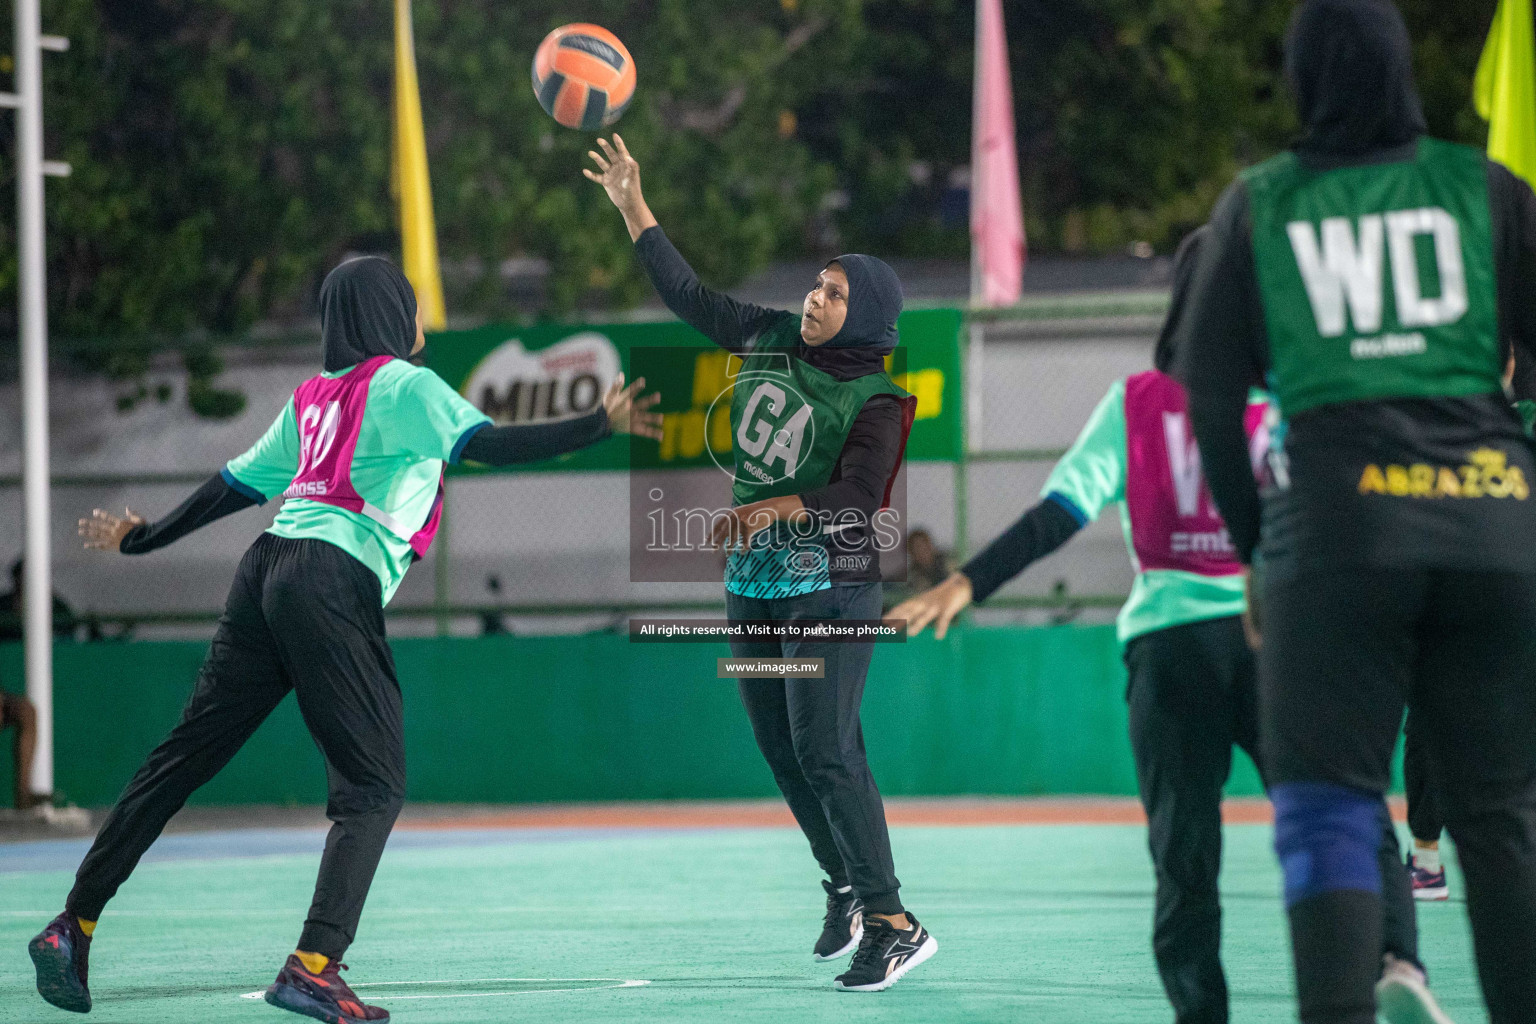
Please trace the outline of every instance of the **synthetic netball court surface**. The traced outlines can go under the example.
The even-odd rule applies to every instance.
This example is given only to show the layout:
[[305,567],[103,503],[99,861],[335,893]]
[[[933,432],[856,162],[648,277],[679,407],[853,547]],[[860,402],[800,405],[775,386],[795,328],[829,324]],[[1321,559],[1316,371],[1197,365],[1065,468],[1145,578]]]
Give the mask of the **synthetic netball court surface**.
[[[888,804],[903,895],[941,944],[937,956],[885,994],[859,995],[830,989],[839,964],[816,964],[808,953],[819,929],[824,900],[804,841],[777,803],[548,807],[405,820],[390,841],[349,960],[359,995],[388,1007],[399,1024],[494,1021],[775,1022],[1154,1022],[1172,1019],[1154,970],[1149,941],[1153,884],[1138,807],[1131,801],[892,801]],[[75,1019],[126,1024],[298,1020],[256,999],[291,950],[309,900],[323,835],[320,829],[285,827],[184,832],[163,837],[103,916],[92,950],[90,981],[96,1009],[81,1019],[38,1000],[24,943],[59,910],[86,842],[78,840],[0,843],[0,1020],[40,1022]],[[1293,1021],[1289,959],[1265,804],[1231,801],[1224,870],[1225,958],[1238,1024]],[[1423,949],[1440,1001],[1459,1023],[1486,1021],[1478,1001],[1463,906],[1455,900],[1419,907]],[[1463,892],[1451,857],[1453,894]]]

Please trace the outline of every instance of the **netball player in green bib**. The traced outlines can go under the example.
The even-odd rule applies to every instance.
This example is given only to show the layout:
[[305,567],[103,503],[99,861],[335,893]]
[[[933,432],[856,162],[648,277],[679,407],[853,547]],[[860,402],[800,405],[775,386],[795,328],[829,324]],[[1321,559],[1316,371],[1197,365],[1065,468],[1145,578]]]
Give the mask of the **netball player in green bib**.
[[[1500,382],[1510,344],[1536,354],[1536,197],[1525,183],[1477,150],[1429,138],[1413,82],[1409,36],[1399,11],[1386,0],[1308,0],[1297,8],[1286,45],[1286,68],[1305,133],[1292,149],[1243,173],[1215,207],[1177,350],[1205,474],[1241,560],[1249,566],[1260,645],[1260,745],[1274,810],[1302,1021],[1371,1024],[1379,1007],[1393,1022],[1436,1020],[1414,1008],[1415,978],[1379,961],[1382,875],[1374,854],[1392,756],[1405,705],[1411,708],[1432,762],[1435,797],[1460,857],[1482,989],[1493,1024],[1536,1022],[1536,545],[1535,456]],[[1275,483],[1260,496],[1250,464],[1242,417],[1249,386],[1266,382],[1281,416],[1270,457]]]
[[[875,515],[886,505],[902,457],[915,403],[886,373],[885,358],[896,346],[902,288],[893,271],[878,259],[857,254],[832,260],[818,275],[799,314],[755,306],[706,289],[651,216],[641,191],[639,166],[616,135],[611,143],[602,139],[585,176],[600,183],[622,214],[645,270],[669,309],[716,344],[743,357],[734,385],[730,419],[734,448],[733,507],[718,518],[715,539],[731,548],[726,570],[727,612],[731,621],[879,620],[881,611],[879,561],[874,542]],[[738,686],[760,748],[827,878],[827,915],[813,955],[824,962],[854,952],[852,964],[834,983],[844,991],[882,991],[935,952],[936,941],[899,900],[883,806],[866,759],[858,711],[874,644],[772,641],[731,643],[736,656],[822,658],[826,678],[742,679]]]

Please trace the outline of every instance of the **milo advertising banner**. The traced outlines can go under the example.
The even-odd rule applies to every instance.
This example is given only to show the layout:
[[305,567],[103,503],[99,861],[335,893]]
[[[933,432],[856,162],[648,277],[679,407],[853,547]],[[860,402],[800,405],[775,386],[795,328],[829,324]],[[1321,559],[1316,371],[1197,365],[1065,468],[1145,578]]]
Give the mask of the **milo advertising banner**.
[[[666,414],[665,437],[659,442],[633,438],[630,444],[608,443],[542,463],[498,469],[465,464],[450,471],[467,472],[701,469],[731,464],[729,397],[741,360],[711,344],[691,328],[678,322],[586,325],[493,326],[432,334],[427,349],[427,364],[498,424],[538,423],[580,415],[595,409],[618,372],[646,378],[645,390],[661,393],[658,409]],[[951,308],[904,312],[899,321],[901,346],[887,362],[896,383],[918,399],[907,449],[908,460],[956,460],[961,450],[960,312]]]

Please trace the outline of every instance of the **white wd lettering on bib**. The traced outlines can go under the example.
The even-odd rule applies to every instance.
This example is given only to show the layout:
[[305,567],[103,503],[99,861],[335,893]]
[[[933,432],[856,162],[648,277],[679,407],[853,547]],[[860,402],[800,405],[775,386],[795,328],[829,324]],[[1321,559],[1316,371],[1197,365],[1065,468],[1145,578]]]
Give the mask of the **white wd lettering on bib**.
[[[1289,222],[1286,230],[1310,301],[1319,334],[1325,338],[1344,335],[1346,302],[1356,334],[1375,334],[1382,329],[1384,298],[1383,267],[1389,256],[1398,324],[1404,328],[1443,326],[1459,319],[1468,311],[1468,296],[1458,222],[1438,206],[1360,216],[1357,233],[1347,217],[1326,218],[1321,224],[1321,233],[1308,221]],[[1415,250],[1416,236],[1431,236],[1441,294],[1431,298],[1424,297]]]

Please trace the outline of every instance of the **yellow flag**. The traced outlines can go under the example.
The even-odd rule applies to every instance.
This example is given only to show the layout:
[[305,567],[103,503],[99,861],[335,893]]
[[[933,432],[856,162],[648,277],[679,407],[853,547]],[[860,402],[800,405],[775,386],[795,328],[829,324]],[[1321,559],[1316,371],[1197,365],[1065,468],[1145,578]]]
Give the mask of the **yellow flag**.
[[418,83],[416,70],[410,0],[395,0],[395,80],[392,143],[391,184],[399,199],[404,272],[414,287],[427,330],[443,330],[447,324],[441,280]]
[[1536,187],[1536,37],[1533,33],[1532,0],[1500,0],[1475,76],[1474,97],[1477,111],[1489,124],[1488,155]]

